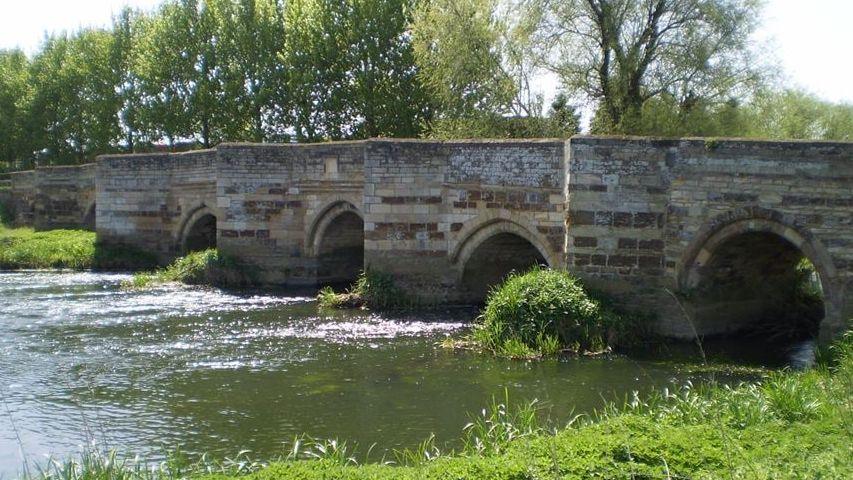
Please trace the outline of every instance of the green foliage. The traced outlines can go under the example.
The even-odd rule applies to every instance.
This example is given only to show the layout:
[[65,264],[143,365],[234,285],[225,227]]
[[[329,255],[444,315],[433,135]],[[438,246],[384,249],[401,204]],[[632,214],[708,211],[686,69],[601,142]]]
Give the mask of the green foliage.
[[356,281],[346,293],[337,293],[330,287],[324,287],[319,293],[317,299],[321,308],[363,308],[379,310],[394,310],[412,308],[416,303],[413,298],[396,284],[392,275],[374,270],[368,270],[361,273]]
[[41,232],[37,232],[30,228],[9,229],[4,227],[0,227],[0,268],[7,269],[32,269],[55,268],[83,269],[92,267],[95,250],[95,233],[79,230],[56,230]]
[[27,158],[31,155],[32,147],[31,140],[27,130],[28,104],[32,93],[30,77],[30,61],[21,50],[0,50],[0,171],[11,170],[18,168],[25,168],[30,165],[15,165],[11,162],[4,165],[4,162],[17,159]]
[[554,354],[561,350],[568,350],[579,353],[604,351],[620,338],[637,333],[633,320],[620,315],[590,293],[578,279],[563,271],[535,268],[527,273],[510,275],[503,284],[491,291],[472,337],[481,347],[498,354],[520,358]]
[[419,3],[415,12],[412,30],[414,51],[423,83],[434,98],[442,115],[451,118],[475,118],[483,113],[500,115],[508,111],[517,91],[517,87],[504,68],[504,59],[499,46],[508,26],[494,14],[499,4],[494,0],[436,0]]
[[35,231],[30,228],[10,228],[0,225],[0,269],[40,269],[55,268],[78,269],[125,270],[150,267],[156,264],[156,259],[150,254],[130,247],[112,246],[108,247],[98,244],[94,232],[79,230],[63,230]]
[[763,74],[751,54],[750,37],[756,26],[761,4],[755,0],[722,0],[675,2],[648,0],[629,2],[609,0],[561,0],[557,1],[534,1],[534,15],[541,19],[535,35],[538,53],[560,77],[570,93],[584,95],[598,102],[600,108],[593,123],[593,133],[637,133],[645,102],[656,97],[671,97],[681,104],[742,94],[761,81]]
[[135,274],[133,279],[124,283],[123,287],[134,289],[149,287],[154,284],[169,283],[181,283],[189,285],[207,285],[225,287],[243,287],[252,285],[256,283],[248,269],[236,262],[234,258],[223,254],[214,248],[190,253],[177,259],[166,267],[155,272],[144,272]]
[[482,455],[489,456],[501,454],[513,443],[521,439],[545,434],[546,431],[542,424],[542,408],[537,400],[524,403],[513,408],[510,403],[508,390],[505,390],[502,403],[493,397],[489,406],[472,418],[470,422],[463,427],[463,441],[462,454],[469,455]]

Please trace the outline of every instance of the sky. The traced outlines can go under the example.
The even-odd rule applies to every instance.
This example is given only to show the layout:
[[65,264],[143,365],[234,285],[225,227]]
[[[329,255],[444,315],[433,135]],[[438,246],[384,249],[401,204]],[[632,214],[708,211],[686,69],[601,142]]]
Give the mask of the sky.
[[[853,0],[766,0],[762,28],[755,34],[758,40],[768,42],[770,52],[781,64],[786,77],[785,85],[801,87],[827,100],[853,102],[853,28],[850,24],[853,19]],[[146,9],[155,8],[162,0],[3,0],[3,14],[0,18],[0,48],[20,47],[29,53],[35,52],[47,32],[72,31],[85,26],[104,26],[109,24],[111,17],[125,5]],[[550,97],[553,92],[544,92]],[[547,86],[553,82],[543,82]]]

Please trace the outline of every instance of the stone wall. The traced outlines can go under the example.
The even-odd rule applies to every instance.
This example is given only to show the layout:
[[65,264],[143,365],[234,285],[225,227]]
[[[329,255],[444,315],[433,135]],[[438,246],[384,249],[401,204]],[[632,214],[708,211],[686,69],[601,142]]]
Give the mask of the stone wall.
[[353,211],[363,218],[364,162],[364,142],[340,142],[314,145],[295,145],[223,144],[218,147],[218,168],[217,207],[220,211],[219,247],[263,267],[261,273],[267,282],[292,285],[313,284],[317,282],[318,254],[325,229],[343,212]]
[[94,230],[95,164],[75,166],[40,167],[32,171],[10,173],[9,199],[7,204],[14,217],[14,224],[21,226],[31,226],[38,230],[44,230],[62,228],[83,228]]
[[213,149],[198,152],[100,156],[97,163],[97,229],[99,241],[132,246],[157,254],[166,262],[180,253],[182,236],[186,234],[184,228],[191,217],[206,209],[216,209],[216,153]]

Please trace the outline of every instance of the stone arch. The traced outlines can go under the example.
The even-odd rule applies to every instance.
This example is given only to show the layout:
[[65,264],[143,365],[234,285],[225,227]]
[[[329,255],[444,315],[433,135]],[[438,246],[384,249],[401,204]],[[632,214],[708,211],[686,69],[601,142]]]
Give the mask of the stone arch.
[[86,210],[82,221],[82,225],[84,229],[92,231],[96,231],[96,203],[92,202]]
[[500,218],[494,218],[462,230],[461,240],[451,254],[451,260],[457,267],[457,282],[461,289],[463,300],[474,302],[482,301],[490,288],[501,281],[508,274],[513,271],[521,271],[536,265],[544,265],[556,267],[560,261],[545,247],[547,241],[516,222]]
[[[819,335],[823,340],[832,335],[827,333],[837,329],[841,321],[840,315],[841,295],[836,269],[828,252],[821,242],[804,227],[790,221],[782,214],[776,211],[755,207],[730,211],[713,218],[700,230],[680,259],[680,267],[677,280],[681,291],[690,291],[700,287],[711,271],[726,268],[738,275],[737,269],[757,268],[764,261],[763,270],[777,272],[788,267],[793,258],[807,258],[814,266],[819,278],[824,297],[822,318]],[[693,314],[701,317],[701,309],[696,309]],[[694,304],[700,304],[700,299],[693,299]],[[701,318],[696,322],[702,324]]]
[[355,205],[346,200],[337,200],[320,211],[309,229],[306,244],[307,256],[317,259],[317,283],[322,284],[345,284],[352,283],[364,267],[364,224],[363,215]]
[[183,253],[217,247],[217,224],[218,218],[215,212],[203,204],[190,211],[183,221],[179,230],[178,243],[179,251]]

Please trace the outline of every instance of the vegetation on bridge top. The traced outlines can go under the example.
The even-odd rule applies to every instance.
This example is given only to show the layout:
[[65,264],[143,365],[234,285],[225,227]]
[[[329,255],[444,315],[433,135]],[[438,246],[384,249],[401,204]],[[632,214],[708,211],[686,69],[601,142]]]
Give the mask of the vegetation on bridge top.
[[806,372],[783,371],[771,374],[761,381],[733,387],[712,385],[701,389],[687,385],[680,389],[655,391],[646,396],[634,395],[621,402],[607,403],[596,414],[578,417],[567,426],[551,429],[536,401],[511,409],[506,402],[494,401],[466,426],[458,449],[443,449],[431,436],[417,448],[380,454],[363,452],[344,442],[297,439],[282,457],[271,463],[247,460],[245,453],[225,462],[211,462],[207,456],[197,463],[180,462],[178,457],[156,465],[147,465],[134,458],[90,451],[81,458],[54,462],[24,478],[28,480],[56,480],[70,478],[81,480],[171,480],[181,478],[268,480],[287,479],[482,479],[687,478],[706,479],[729,478],[853,478],[850,448],[853,435],[853,336],[849,333],[833,346],[817,368]]

